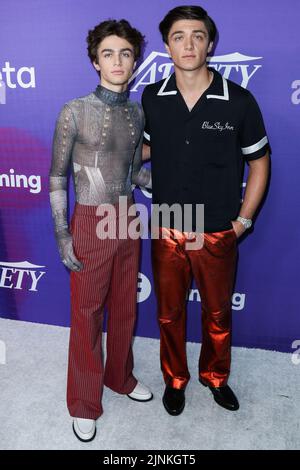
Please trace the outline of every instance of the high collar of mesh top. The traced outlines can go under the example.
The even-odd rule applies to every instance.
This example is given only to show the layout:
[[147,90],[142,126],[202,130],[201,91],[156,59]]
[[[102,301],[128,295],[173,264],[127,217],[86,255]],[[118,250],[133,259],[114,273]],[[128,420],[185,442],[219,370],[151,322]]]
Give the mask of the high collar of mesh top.
[[126,103],[126,102],[128,98],[128,94],[127,90],[123,92],[115,92],[106,88],[101,85],[98,85],[95,91],[95,95],[102,101],[106,104],[111,105],[117,105]]

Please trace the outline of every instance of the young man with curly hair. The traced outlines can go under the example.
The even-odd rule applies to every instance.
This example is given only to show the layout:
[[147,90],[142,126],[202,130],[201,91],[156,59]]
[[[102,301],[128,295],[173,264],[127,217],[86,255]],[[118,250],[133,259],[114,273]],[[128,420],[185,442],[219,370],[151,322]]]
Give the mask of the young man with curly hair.
[[[62,261],[71,271],[71,316],[67,392],[67,405],[73,420],[73,432],[82,441],[91,441],[96,436],[96,421],[103,412],[101,401],[103,385],[136,401],[145,402],[153,398],[151,391],[133,376],[132,339],[136,316],[136,304],[140,238],[118,236],[120,226],[128,228],[134,216],[120,212],[120,198],[125,199],[128,207],[133,206],[132,183],[146,188],[151,186],[151,173],[141,166],[142,135],[144,124],[142,106],[128,100],[127,86],[143,43],[143,36],[125,20],[106,20],[89,32],[87,39],[89,57],[100,78],[100,82],[95,91],[86,96],[71,100],[64,105],[57,120],[53,143],[53,154],[50,175],[50,198],[57,242]],[[70,225],[67,220],[67,173],[71,165],[76,197],[76,202]],[[102,358],[101,338],[104,306],[108,307],[107,343],[107,355],[105,367]],[[106,238],[105,228],[106,224],[117,229]]]

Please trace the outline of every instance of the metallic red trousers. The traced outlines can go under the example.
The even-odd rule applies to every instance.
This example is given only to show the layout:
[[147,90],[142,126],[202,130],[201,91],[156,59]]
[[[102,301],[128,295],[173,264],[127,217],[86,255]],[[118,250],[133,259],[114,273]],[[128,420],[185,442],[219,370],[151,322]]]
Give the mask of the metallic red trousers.
[[174,229],[159,228],[160,233],[164,232],[166,238],[152,239],[152,258],[154,283],[158,306],[158,316],[161,338],[161,367],[166,384],[178,389],[185,388],[190,378],[187,362],[186,351],[186,299],[193,275],[201,297],[202,319],[202,345],[199,363],[199,376],[206,384],[217,387],[226,385],[230,371],[231,351],[231,299],[235,273],[237,249],[237,238],[233,229],[210,233],[205,233],[203,247],[196,250],[187,250],[185,244],[187,240],[187,234]]
[[[96,225],[102,218],[96,215],[97,206],[88,206],[76,204],[70,227],[73,238],[73,245],[75,254],[85,267],[79,272],[71,272],[71,324],[69,350],[67,393],[67,405],[71,416],[92,419],[97,419],[103,412],[101,401],[103,384],[120,394],[131,393],[137,382],[132,372],[133,366],[132,339],[136,317],[137,280],[138,272],[140,239],[99,239],[96,234]],[[102,332],[103,312],[106,304],[108,310],[107,339],[106,347],[107,351],[105,367],[102,356]],[[118,232],[119,217],[116,222]]]

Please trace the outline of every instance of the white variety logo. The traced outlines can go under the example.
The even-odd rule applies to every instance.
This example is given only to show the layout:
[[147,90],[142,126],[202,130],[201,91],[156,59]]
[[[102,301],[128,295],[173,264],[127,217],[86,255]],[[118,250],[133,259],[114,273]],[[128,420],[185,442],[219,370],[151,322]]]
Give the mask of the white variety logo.
[[[233,73],[236,72],[240,77],[240,85],[246,89],[250,80],[262,65],[254,62],[260,61],[263,57],[253,57],[244,55],[238,52],[235,52],[230,54],[215,56],[207,58],[208,65],[221,73],[225,79],[230,79]],[[130,82],[135,81],[131,88],[131,92],[137,92],[139,88],[166,78],[173,72],[173,63],[171,62],[168,54],[156,51],[152,51],[144,61],[137,69],[131,77]],[[167,58],[167,62],[163,62],[161,61]]]
[[45,271],[37,270],[33,268],[44,268],[45,266],[33,264],[27,261],[19,262],[6,262],[0,261],[0,288],[5,288],[12,289],[21,290],[25,289],[32,292],[37,292],[37,285],[40,280],[45,273]]

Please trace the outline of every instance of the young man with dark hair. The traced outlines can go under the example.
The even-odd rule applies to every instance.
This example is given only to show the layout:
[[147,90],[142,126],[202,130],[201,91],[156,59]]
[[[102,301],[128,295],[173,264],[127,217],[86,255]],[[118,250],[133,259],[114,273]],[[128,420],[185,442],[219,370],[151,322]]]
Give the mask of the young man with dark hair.
[[[98,25],[88,33],[88,53],[94,67],[101,77],[101,83],[94,92],[65,104],[58,118],[54,135],[52,163],[50,173],[50,198],[57,242],[63,263],[71,270],[71,317],[67,393],[67,406],[73,419],[73,430],[78,439],[86,442],[92,440],[96,433],[96,421],[103,412],[101,402],[103,385],[134,400],[144,402],[152,400],[152,394],[148,388],[137,381],[132,372],[133,368],[132,339],[136,316],[137,282],[140,238],[118,237],[118,228],[122,224],[128,227],[132,218],[126,213],[119,214],[120,198],[125,199],[128,206],[134,205],[131,183],[147,187],[152,183],[150,171],[141,167],[142,134],[144,125],[144,118],[141,106],[128,100],[127,87],[142,46],[143,36],[126,21],[107,20]],[[67,172],[71,163],[76,196],[76,203],[69,229],[67,218]],[[102,362],[101,337],[104,305],[108,306],[107,357],[105,367]],[[105,234],[99,232],[99,222],[104,220],[105,209],[113,215],[107,217],[108,225],[117,227],[116,236],[105,238]]]
[[[192,204],[192,230],[196,231],[197,204],[204,204],[204,242],[201,249],[191,250],[186,249],[186,241],[197,234],[178,229],[174,226],[158,228],[165,237],[152,240],[152,257],[154,282],[158,305],[158,314],[161,336],[161,366],[166,386],[162,402],[170,415],[178,415],[183,411],[185,404],[184,390],[190,378],[186,355],[186,297],[193,275],[200,293],[202,310],[202,347],[199,362],[199,379],[202,385],[209,387],[215,400],[221,406],[231,411],[239,409],[238,400],[227,383],[230,371],[231,349],[231,300],[236,264],[237,240],[251,225],[253,217],[262,199],[266,187],[269,168],[269,146],[263,121],[258,105],[250,92],[222,77],[216,70],[206,67],[207,56],[212,50],[217,31],[215,24],[203,8],[196,6],[184,6],[175,8],[168,13],[159,26],[168,53],[173,61],[175,72],[169,77],[145,88],[142,99],[146,119],[145,134],[144,159],[151,156],[152,166],[153,204],[180,204],[183,209],[185,204]],[[243,203],[239,202],[244,156],[249,164],[249,173]]]

